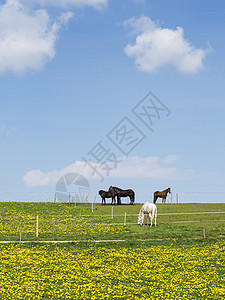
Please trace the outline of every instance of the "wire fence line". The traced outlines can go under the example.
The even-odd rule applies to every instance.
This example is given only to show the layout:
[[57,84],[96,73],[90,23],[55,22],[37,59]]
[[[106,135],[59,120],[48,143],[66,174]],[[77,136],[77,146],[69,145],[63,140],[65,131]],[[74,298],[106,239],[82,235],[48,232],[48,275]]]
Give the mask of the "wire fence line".
[[[102,222],[104,218],[112,220],[118,218],[134,218],[138,217],[139,214],[127,214],[126,212],[123,214],[108,214],[100,215],[96,214],[70,215],[65,216],[61,214],[50,215],[42,214],[38,215],[41,218],[42,222],[46,223],[50,222],[51,223],[57,223],[68,221],[74,221],[78,222],[92,219],[91,218],[95,219],[100,217]],[[213,211],[211,212],[203,212],[181,213],[160,213],[156,215],[159,216],[176,216],[180,217],[183,215],[196,215],[219,214],[225,214],[225,211]],[[31,223],[36,222],[37,218],[36,214],[28,215],[23,214],[25,215],[17,215],[19,216],[14,215],[13,217],[14,221],[17,219],[21,219],[22,223],[31,222]],[[99,219],[98,219],[98,223],[94,223],[90,222],[86,223],[85,221],[85,225],[97,225],[101,224],[102,225],[112,225],[119,224],[121,223],[109,221],[111,222],[109,223],[102,223],[104,222],[99,223]],[[0,215],[0,219],[7,219],[11,220],[12,216],[8,215],[4,216]],[[222,220],[208,220],[207,218],[207,221],[225,221],[225,220],[221,219]],[[178,222],[193,222],[193,221],[185,221],[182,220]],[[163,223],[174,223],[169,221],[170,222],[160,222]],[[125,223],[128,224],[137,224],[135,223]]]
[[[114,228],[126,228],[128,226],[139,226],[137,218],[138,214],[127,214],[126,212],[123,214],[104,214],[99,215],[97,214],[69,215],[59,214],[49,215],[44,213],[39,215],[33,214],[10,215],[0,216],[0,240],[5,240],[5,237],[10,240],[16,239],[20,241],[24,240],[49,238],[56,240],[62,237],[66,239],[76,236],[82,238],[85,236],[91,236],[97,233],[101,236],[101,233],[111,232],[111,230],[118,231]],[[187,224],[187,226],[198,223],[204,228],[205,224],[215,223],[220,224],[225,221],[224,217],[225,211],[219,211],[209,212],[178,213],[161,213],[157,215],[162,217],[157,221],[158,225],[163,224]],[[209,215],[215,214],[216,218],[206,218]],[[119,234],[123,232],[119,229]]]
[[[63,200],[55,191],[45,192],[36,192],[10,191],[0,190],[0,202],[41,202],[64,203],[101,203],[101,199],[97,191],[93,191],[88,195],[69,193],[71,192],[64,192]],[[172,191],[172,193],[167,195],[166,204],[191,203],[195,202],[200,203],[225,203],[225,192],[184,192],[180,192]],[[152,203],[153,194],[145,194],[136,192],[135,203],[143,203],[147,201]],[[129,204],[129,197],[125,198],[122,198],[122,204]],[[111,199],[106,199],[106,203],[111,203]],[[161,199],[157,199],[157,203],[161,203]]]
[[[43,214],[42,217],[47,219],[48,218],[60,218],[61,221],[76,220],[82,217],[83,218],[94,218],[98,217],[103,218],[108,218],[113,219],[117,217],[127,217],[138,217],[139,214],[127,214],[126,212],[123,214],[112,214],[96,215],[89,213],[91,214],[71,215],[67,215],[65,218],[65,216],[61,214],[49,215]],[[191,215],[195,215],[214,214],[225,214],[225,211],[212,211],[210,212],[202,212],[182,213],[158,213],[157,216],[174,216]],[[7,215],[5,216],[0,215],[0,219],[8,219],[12,217]],[[35,220],[36,216],[37,215],[32,215],[34,216],[29,216],[30,221],[31,220]],[[26,215],[22,216],[21,215],[19,216],[14,216],[14,218],[26,218]]]
[[[189,221],[175,221],[161,222],[159,223],[166,224],[174,224],[178,223],[176,224],[189,223],[203,223],[203,221],[201,220],[193,220]],[[207,222],[225,222],[225,220],[216,220],[212,219],[214,220],[208,220],[207,218]]]

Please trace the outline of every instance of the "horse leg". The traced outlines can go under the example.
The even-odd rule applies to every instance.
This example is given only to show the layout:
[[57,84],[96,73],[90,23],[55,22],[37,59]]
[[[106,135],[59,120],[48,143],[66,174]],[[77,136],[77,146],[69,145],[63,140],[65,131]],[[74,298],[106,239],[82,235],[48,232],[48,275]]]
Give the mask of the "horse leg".
[[111,206],[113,203],[114,199],[113,195],[112,197]]
[[153,214],[151,212],[150,214],[151,224],[151,228],[152,226]]

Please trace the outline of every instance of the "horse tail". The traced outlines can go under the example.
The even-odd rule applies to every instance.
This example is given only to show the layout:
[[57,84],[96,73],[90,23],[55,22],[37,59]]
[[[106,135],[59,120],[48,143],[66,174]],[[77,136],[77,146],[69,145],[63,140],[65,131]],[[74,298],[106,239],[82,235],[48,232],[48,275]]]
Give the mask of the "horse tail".
[[134,191],[130,189],[129,191],[130,203],[131,204],[133,204],[135,200],[135,195]]

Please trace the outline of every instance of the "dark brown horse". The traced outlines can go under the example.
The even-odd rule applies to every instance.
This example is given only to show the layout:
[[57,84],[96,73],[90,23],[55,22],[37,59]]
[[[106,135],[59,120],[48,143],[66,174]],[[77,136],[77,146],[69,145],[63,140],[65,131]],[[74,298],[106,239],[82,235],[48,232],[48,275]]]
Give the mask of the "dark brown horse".
[[108,191],[100,190],[99,193],[100,197],[101,195],[102,201],[102,206],[104,201],[104,204],[106,204],[105,198],[112,198],[112,200],[111,204],[113,204],[113,201],[115,205],[115,199],[116,195],[117,195],[115,191]]
[[167,189],[162,191],[158,191],[154,192],[154,201],[153,201],[155,204],[158,198],[162,198],[162,203],[166,203],[166,198],[168,193],[171,194],[171,190],[172,189],[168,188]]
[[117,204],[121,204],[121,200],[120,197],[125,197],[129,196],[130,200],[130,202],[131,206],[134,202],[135,198],[135,194],[133,190],[132,189],[128,189],[124,190],[117,187],[111,186],[109,187],[109,191],[115,191],[117,196]]

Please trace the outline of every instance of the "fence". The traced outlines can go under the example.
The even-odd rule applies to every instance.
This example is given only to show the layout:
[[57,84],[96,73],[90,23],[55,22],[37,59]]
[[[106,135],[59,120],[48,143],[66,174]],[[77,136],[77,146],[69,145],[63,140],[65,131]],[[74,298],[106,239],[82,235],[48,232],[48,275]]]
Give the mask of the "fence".
[[[225,193],[211,192],[176,192],[174,191],[167,195],[166,203],[170,204],[187,203],[225,203]],[[99,194],[89,196],[81,197],[73,197],[71,193],[67,193],[66,195],[65,193],[64,201],[70,203],[80,203],[78,202],[85,203],[97,203],[95,202],[101,203],[101,198],[97,195]],[[152,203],[153,196],[149,195],[140,194],[136,193],[135,203],[143,203],[147,201]],[[129,197],[125,197],[127,198],[122,198],[122,203],[127,204],[125,203],[130,203],[130,201]],[[59,197],[58,199],[57,194],[58,193],[55,193],[54,198],[54,202],[61,202]],[[106,199],[106,202],[110,203],[112,199]],[[161,203],[161,199],[159,198],[158,197],[157,203]]]
[[[79,194],[75,194],[71,192],[66,192],[58,194],[55,192],[32,192],[10,191],[6,191],[0,190],[0,202],[43,202],[66,203],[101,203],[101,198],[96,191],[91,191],[90,195]],[[167,195],[166,204],[190,203],[225,203],[225,192],[179,192],[173,191]],[[153,197],[154,196],[136,192],[135,203],[143,203],[147,201],[152,202]],[[122,204],[129,204],[130,201],[128,197],[126,198],[122,198]],[[106,199],[106,203],[111,203],[111,199]],[[157,203],[161,203],[160,197],[157,201]]]
[[[114,210],[112,206],[111,214],[94,215],[90,210],[90,214],[66,215],[17,215],[0,216],[0,241],[20,241],[25,240],[29,241],[48,240],[55,241],[59,240],[84,239],[92,239],[95,237],[106,237],[108,238],[115,235],[118,237],[124,233],[124,228],[137,225],[137,218],[138,214],[128,214],[125,212],[122,214],[114,214]],[[196,231],[203,231],[205,236],[205,226],[211,227],[211,235],[216,234],[224,235],[225,211],[206,211],[202,212],[166,213],[158,213],[157,223],[159,226],[164,224],[171,225],[190,225],[197,224]],[[216,229],[215,223],[219,224]],[[144,229],[145,224],[143,227],[143,232],[144,234]],[[93,210],[93,205],[91,209]]]

